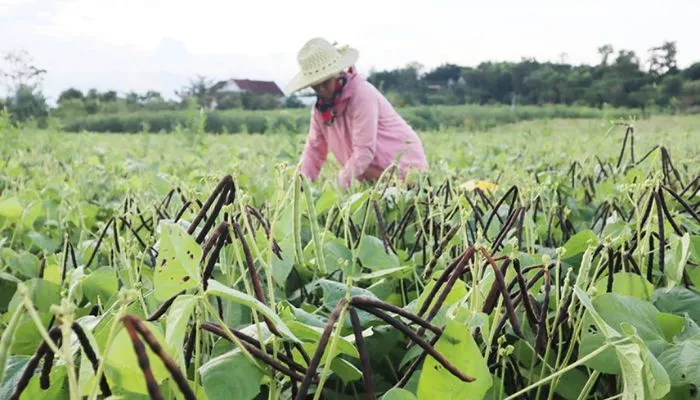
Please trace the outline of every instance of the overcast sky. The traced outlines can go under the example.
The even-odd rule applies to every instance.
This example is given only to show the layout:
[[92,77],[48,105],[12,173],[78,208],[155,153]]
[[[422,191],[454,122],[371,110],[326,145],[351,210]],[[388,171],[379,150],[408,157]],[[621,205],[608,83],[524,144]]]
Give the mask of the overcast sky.
[[38,66],[48,70],[44,83],[44,91],[52,101],[65,88],[116,90],[120,92],[156,90],[169,97],[197,73],[215,80],[234,78],[274,80],[282,87],[296,73],[296,51],[311,37],[320,36],[356,47],[361,53],[358,68],[365,73],[371,68],[395,68],[416,60],[430,69],[444,62],[473,66],[484,60],[518,60],[522,57],[534,57],[540,60],[558,60],[564,51],[572,63],[598,63],[597,47],[610,42],[616,49],[632,49],[646,61],[648,49],[667,40],[677,40],[679,64],[683,67],[700,59],[697,19],[700,14],[700,0],[668,0],[663,2],[639,0],[595,0],[568,2],[550,0],[506,1],[436,0],[429,6],[425,0],[357,0],[342,2],[287,0],[216,1],[206,0],[0,0],[0,53],[23,48],[33,56]]

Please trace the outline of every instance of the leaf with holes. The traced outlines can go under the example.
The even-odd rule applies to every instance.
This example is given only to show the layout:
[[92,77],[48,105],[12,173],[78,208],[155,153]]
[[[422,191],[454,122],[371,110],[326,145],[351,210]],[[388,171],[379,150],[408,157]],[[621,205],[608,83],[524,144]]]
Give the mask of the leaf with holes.
[[200,261],[202,254],[202,250],[193,237],[189,235],[180,224],[161,222],[161,230],[159,254],[156,263],[154,276],[155,298],[159,300],[164,301],[183,290],[195,288],[200,285]]

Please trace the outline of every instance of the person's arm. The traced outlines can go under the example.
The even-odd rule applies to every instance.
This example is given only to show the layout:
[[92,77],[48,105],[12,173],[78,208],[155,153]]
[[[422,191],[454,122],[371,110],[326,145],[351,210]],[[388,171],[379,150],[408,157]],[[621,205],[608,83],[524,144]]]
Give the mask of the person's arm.
[[328,146],[324,135],[316,119],[313,114],[313,109],[312,111],[309,131],[302,156],[300,170],[302,174],[312,181],[317,178],[323,165],[327,158]]
[[353,150],[350,158],[338,175],[338,181],[341,186],[345,188],[349,186],[351,180],[360,177],[367,169],[375,155],[378,124],[379,112],[379,103],[378,99],[371,90],[362,89],[357,92],[353,101],[352,107],[348,110],[352,123]]

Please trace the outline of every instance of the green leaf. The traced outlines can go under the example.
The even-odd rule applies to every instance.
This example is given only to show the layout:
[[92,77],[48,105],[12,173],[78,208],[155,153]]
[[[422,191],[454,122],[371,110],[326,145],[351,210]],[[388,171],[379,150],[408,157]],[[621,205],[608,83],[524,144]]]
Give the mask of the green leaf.
[[[654,286],[643,277],[634,273],[621,271],[613,274],[613,292],[621,295],[634,297],[643,300],[650,300],[654,291]],[[602,294],[606,292],[607,288],[608,276],[603,276],[596,282],[595,286],[597,292]]]
[[645,398],[644,394],[644,384],[642,376],[643,364],[639,348],[636,344],[631,343],[613,346],[617,354],[619,362],[621,366],[623,382],[623,399],[630,399],[641,400]]
[[45,235],[38,232],[33,231],[27,235],[30,239],[38,248],[47,252],[48,253],[52,253],[56,251],[60,247],[60,243],[56,240],[50,238]]
[[[33,304],[39,312],[49,312],[51,305],[60,303],[60,287],[55,284],[39,278],[35,278],[24,282],[28,290],[29,297]],[[21,294],[17,291],[10,302],[9,309],[14,309],[20,305],[21,299]]]
[[658,323],[656,316],[659,312],[650,302],[646,302],[629,296],[625,296],[613,293],[609,293],[598,296],[592,300],[596,309],[600,314],[605,322],[615,330],[621,331],[621,324],[627,323],[635,328],[638,334],[653,351],[657,349],[666,347],[667,343],[665,339],[664,334]]
[[562,375],[556,387],[555,392],[567,400],[577,400],[588,379],[588,375],[578,369],[573,369]]
[[601,237],[604,238],[609,237],[610,241],[614,243],[619,243],[624,241],[628,239],[632,234],[630,226],[626,222],[621,221],[609,224],[604,228]]
[[69,395],[66,366],[64,365],[54,365],[50,373],[50,380],[51,384],[47,390],[43,390],[40,386],[39,378],[36,376],[31,380],[20,397],[20,400],[49,399],[54,400],[69,400]]
[[[322,335],[323,329],[317,327],[306,325],[297,321],[289,321],[287,324],[290,330],[301,340],[305,342],[314,344],[313,351],[315,352],[318,343]],[[359,354],[355,346],[346,339],[341,336],[338,341],[337,348],[336,346],[337,353],[332,356],[334,357],[338,354],[344,354],[359,359]],[[325,356],[321,359],[325,361]]]
[[174,344],[175,351],[173,357],[182,369],[185,370],[184,355],[184,340],[186,328],[191,315],[197,302],[197,297],[190,295],[179,295],[172,304],[168,312],[165,336],[167,343]]
[[[603,345],[608,338],[619,336],[621,335],[603,319],[594,306],[589,296],[579,286],[574,286],[573,291],[586,310],[582,322],[582,330],[580,347],[580,351],[588,353],[595,351]],[[616,354],[613,349],[609,349],[583,364],[588,367],[604,373],[615,374],[620,373],[620,369]]]
[[186,229],[179,224],[162,221],[160,226],[161,230],[159,251],[154,276],[155,298],[163,302],[181,291],[197,287],[200,283],[200,271],[199,264],[202,254],[202,250],[193,237],[187,234]]
[[83,282],[83,293],[90,302],[92,304],[97,304],[100,302],[104,305],[118,290],[118,282],[114,268],[107,266],[94,270],[93,272],[86,276]]
[[435,346],[436,351],[445,356],[446,360],[466,375],[476,379],[472,382],[463,382],[448,371],[430,355],[425,358],[418,385],[418,399],[483,399],[492,384],[492,379],[486,362],[472,336],[471,332],[458,322],[449,320],[442,335]]
[[[138,367],[139,363],[130,338],[126,329],[121,324],[118,333],[117,333],[106,357],[105,364],[105,372],[110,381],[110,384],[121,388],[128,391],[144,395],[148,394],[146,383],[143,373]],[[156,382],[160,383],[169,376],[169,373],[158,356],[144,342],[150,366]],[[165,341],[163,336],[159,328],[156,324],[145,321],[143,322],[152,333],[158,342],[162,344],[167,353],[172,354],[174,346]]]
[[671,384],[669,376],[666,370],[658,360],[651,352],[643,341],[638,337],[634,337],[634,340],[640,348],[640,352],[644,365],[642,376],[643,376],[645,385],[645,398],[659,399],[664,397],[670,390]]
[[662,330],[667,341],[673,341],[674,337],[682,332],[685,325],[685,320],[683,317],[667,313],[663,313],[659,312],[656,316],[657,321]]
[[353,265],[352,260],[352,253],[347,247],[344,241],[338,238],[333,237],[324,240],[323,249],[326,265],[329,273],[341,269],[345,275],[351,276],[355,276],[355,271],[351,271],[350,268]]
[[691,235],[690,238],[690,254],[691,254],[690,258],[696,262],[700,262],[700,235]]
[[[469,293],[465,282],[458,279],[455,283],[446,297],[437,314],[432,322],[439,325],[445,322],[446,318],[446,312],[448,308],[462,299]],[[431,280],[425,287],[417,300],[415,308],[418,310],[422,307],[432,289],[435,285],[435,280]],[[436,303],[440,294],[444,289],[444,285],[433,298],[430,304],[427,308],[428,313]]]
[[564,259],[568,259],[576,256],[585,252],[586,249],[590,246],[596,246],[599,241],[597,235],[591,230],[584,230],[571,237],[563,246],[566,251],[564,255]]
[[676,344],[658,356],[658,360],[664,367],[668,373],[672,386],[676,387],[688,384],[700,385],[700,338],[697,339],[689,340]]
[[[43,342],[43,338],[37,329],[35,324],[31,317],[26,313],[24,313],[15,334],[14,341],[11,348],[10,354],[17,355],[30,355],[34,354],[38,346]],[[41,322],[46,326],[47,326],[53,315],[47,312],[43,312],[39,314]]]
[[331,362],[330,369],[336,374],[346,383],[358,380],[362,378],[362,372],[350,362],[342,358],[336,357]]
[[[346,296],[347,286],[341,283],[325,279],[321,279],[316,282],[323,289],[323,305],[328,311],[332,311],[336,306],[340,300]],[[372,298],[377,298],[373,293],[366,289],[352,286],[350,289],[350,296],[368,296]],[[372,315],[364,311],[357,310],[357,314],[361,324],[364,324],[375,319]],[[345,319],[345,324],[351,327],[349,315],[347,315]]]
[[700,339],[700,327],[691,319],[687,315],[683,316],[684,320],[684,325],[682,331],[674,337],[676,343],[691,339],[696,339],[696,338]]
[[393,388],[388,391],[382,396],[381,400],[417,400],[417,397],[411,392],[407,390],[399,388]]
[[261,381],[264,375],[260,369],[249,361],[240,351],[235,350],[212,359],[200,367],[199,371],[202,378],[202,385],[209,400],[230,399],[250,400],[255,398],[260,391],[260,387]]
[[338,193],[330,187],[327,188],[316,202],[315,207],[316,216],[320,216],[328,210],[334,205],[338,203],[339,199]]
[[687,313],[696,323],[700,325],[700,295],[693,291],[687,289],[684,287],[678,286],[670,289],[664,288],[660,288],[655,291],[653,295],[653,303],[659,311],[680,315]]
[[369,235],[365,235],[360,239],[360,243],[358,251],[358,257],[363,266],[372,270],[378,270],[391,268],[395,268],[400,266],[399,260],[397,256],[389,250],[389,252],[385,251],[382,240],[374,236]]
[[285,286],[288,277],[292,270],[295,261],[294,244],[293,240],[290,238],[286,238],[278,243],[281,250],[282,261],[274,253],[271,257],[272,275],[275,283],[281,287]]
[[12,271],[27,278],[37,278],[39,274],[40,262],[39,258],[35,255],[27,251],[23,251],[11,258],[8,264]]
[[11,221],[18,221],[21,217],[23,212],[23,208],[16,196],[8,198],[0,198],[0,216],[4,217]]
[[30,355],[20,356],[15,355],[10,357],[5,367],[5,376],[3,381],[0,381],[0,399],[9,399],[14,391],[23,373],[26,366],[30,359]]
[[664,272],[664,273],[668,279],[668,283],[667,287],[671,288],[681,283],[686,264],[690,255],[690,237],[688,233],[685,233],[681,238],[673,234],[671,241],[671,248]]
[[299,339],[295,337],[277,314],[266,305],[259,301],[255,298],[247,294],[225,286],[217,281],[212,279],[208,280],[208,288],[206,292],[207,295],[211,295],[220,296],[236,303],[245,305],[261,313],[269,318],[282,335],[294,341],[299,342]]

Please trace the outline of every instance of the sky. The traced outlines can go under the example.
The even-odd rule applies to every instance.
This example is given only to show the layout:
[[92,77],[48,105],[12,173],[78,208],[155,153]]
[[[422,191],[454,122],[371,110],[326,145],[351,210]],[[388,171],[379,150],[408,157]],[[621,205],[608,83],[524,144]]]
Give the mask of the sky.
[[436,0],[430,5],[424,0],[356,0],[345,2],[290,0],[217,1],[205,0],[0,0],[0,53],[21,49],[28,51],[37,66],[47,70],[42,89],[51,103],[67,88],[144,92],[154,89],[169,98],[198,74],[215,81],[233,78],[273,80],[282,88],[297,72],[296,54],[308,39],[318,36],[357,48],[361,52],[357,70],[366,75],[371,69],[398,68],[416,60],[429,69],[446,62],[474,66],[483,61],[517,61],[524,57],[533,57],[541,61],[557,61],[565,52],[567,61],[574,64],[599,62],[598,47],[609,43],[616,49],[634,50],[645,61],[650,48],[670,39],[677,42],[679,66],[684,67],[700,59],[697,22],[700,11],[700,0],[669,0],[662,2],[643,0],[595,0],[568,2],[549,0],[501,1]]

